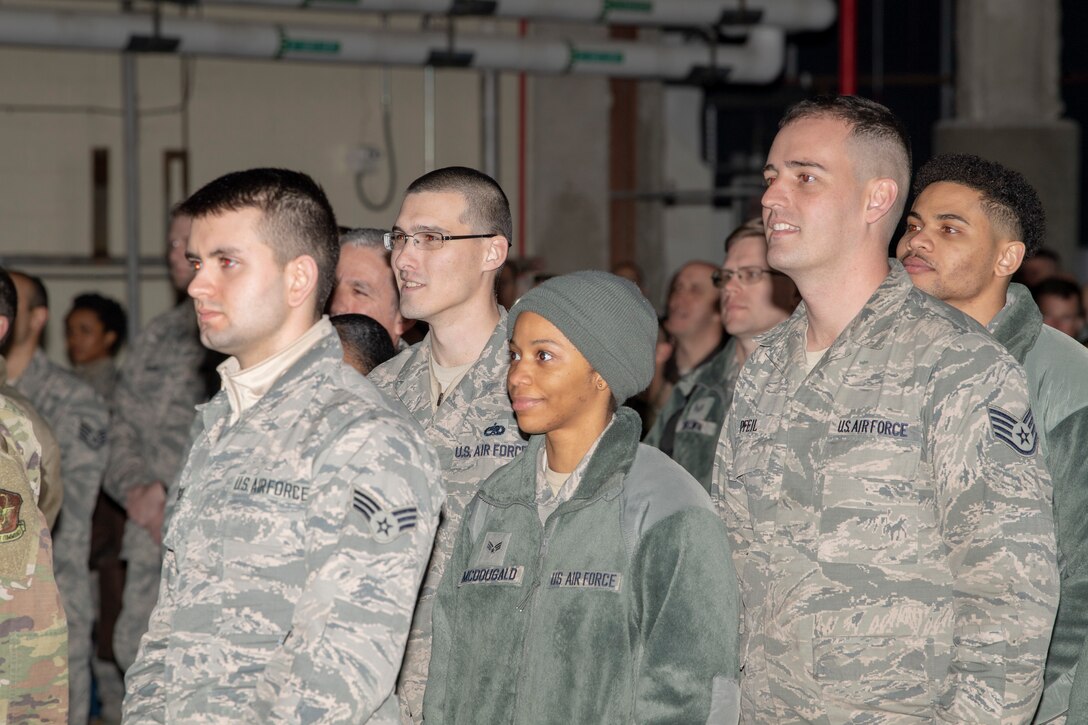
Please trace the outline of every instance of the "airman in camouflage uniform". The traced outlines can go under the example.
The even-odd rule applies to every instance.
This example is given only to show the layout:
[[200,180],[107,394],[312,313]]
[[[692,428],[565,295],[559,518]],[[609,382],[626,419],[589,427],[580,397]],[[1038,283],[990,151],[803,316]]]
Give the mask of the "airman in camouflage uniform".
[[63,489],[60,466],[60,448],[52,431],[45,419],[35,410],[27,397],[7,382],[7,369],[6,360],[0,355],[0,396],[4,396],[21,409],[31,423],[35,437],[41,445],[42,455],[40,470],[41,487],[38,499],[39,507],[51,529],[59,515],[60,507],[63,501]]
[[[505,260],[512,234],[508,202],[500,187],[489,177],[471,169],[453,167],[429,173],[409,186],[393,231],[400,238],[390,241],[393,268],[401,291],[400,308],[403,318],[425,320],[431,328],[424,340],[372,371],[368,378],[389,395],[403,402],[438,453],[447,492],[433,552],[419,596],[398,687],[402,720],[420,722],[431,649],[431,625],[433,601],[452,550],[465,508],[484,479],[523,450],[527,444],[518,429],[505,388],[509,360],[506,311],[497,304],[494,293],[495,276]],[[437,371],[441,362],[457,370],[444,387]]]
[[41,451],[30,421],[19,407],[0,394],[0,567],[0,721],[7,723],[36,723],[60,725],[66,722],[68,701],[67,630],[64,611],[53,575],[52,548],[48,525],[36,502],[40,491]]
[[54,571],[67,615],[70,664],[70,723],[86,723],[89,712],[91,683],[90,670],[94,609],[89,576],[90,526],[99,486],[108,456],[107,431],[109,414],[105,404],[90,386],[50,361],[39,350],[16,384],[52,426],[61,448],[62,478],[65,484],[65,497],[54,538]]
[[[966,154],[941,154],[922,166],[914,183],[917,194],[896,252],[916,286],[976,319],[1024,366],[1042,455],[1051,474],[1060,574],[1060,601],[1044,672],[1045,687],[1034,723],[1056,725],[1067,722],[1066,711],[1088,629],[1088,472],[1080,452],[1088,435],[1088,351],[1074,339],[1043,323],[1043,317],[1026,286],[1009,283],[1025,257],[1030,257],[1046,239],[1045,210],[1037,192],[1021,174],[997,163]],[[1067,719],[1072,723],[1086,722],[1084,715]]]
[[861,98],[839,98],[806,100],[787,113],[765,166],[764,218],[769,232],[769,263],[792,275],[805,301],[788,321],[765,335],[741,373],[719,447],[713,495],[731,534],[745,612],[742,639],[742,723],[1024,723],[1035,713],[1057,597],[1057,574],[1049,476],[1044,468],[1022,368],[974,322],[914,288],[899,262],[886,260],[887,241],[901,212],[910,169],[905,132],[886,108]]
[[89,568],[91,521],[108,455],[107,432],[109,414],[106,404],[89,385],[47,358],[38,345],[49,313],[41,281],[19,273],[11,273],[19,292],[18,313],[8,358],[8,372],[14,378],[13,383],[50,425],[61,448],[61,474],[65,487],[64,502],[53,534],[54,572],[65,609],[68,627],[69,675],[69,722],[75,725],[86,723],[89,717],[91,688],[92,625],[95,618]]
[[219,367],[224,389],[199,411],[193,444],[181,474],[167,529],[160,595],[136,662],[126,674],[125,722],[276,723],[396,723],[398,716],[394,691],[416,595],[430,550],[444,493],[435,454],[416,425],[370,383],[342,361],[342,345],[327,318],[317,318],[334,281],[337,251],[336,221],[322,190],[307,176],[274,168],[228,174],[204,187],[182,205],[194,220],[187,254],[198,272],[190,285],[204,344],[233,356]]
[[[200,342],[193,302],[188,298],[151,321],[127,351],[116,385],[110,424],[110,461],[102,487],[121,505],[126,507],[128,496],[151,495],[161,490],[163,499],[179,473],[189,446],[196,405],[209,399],[203,368],[209,353]],[[160,531],[153,532],[130,517],[126,524],[120,557],[127,562],[122,607],[114,631],[114,654],[122,670],[132,664],[158,594],[161,563]],[[169,234],[170,256],[175,256],[179,247],[183,256],[191,220],[176,213]],[[192,274],[170,267],[175,284],[182,291]]]

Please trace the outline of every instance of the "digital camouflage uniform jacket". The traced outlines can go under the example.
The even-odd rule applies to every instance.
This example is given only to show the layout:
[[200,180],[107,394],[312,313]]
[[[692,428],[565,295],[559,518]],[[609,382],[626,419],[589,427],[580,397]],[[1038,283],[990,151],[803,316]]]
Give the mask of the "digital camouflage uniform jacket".
[[742,652],[742,721],[765,723],[1009,723],[1030,721],[1041,693],[1043,665],[1057,601],[1058,583],[1049,476],[1044,468],[1023,370],[975,321],[915,289],[899,262],[892,260],[890,274],[809,374],[805,373],[806,308],[803,303],[788,321],[763,336],[741,373],[717,455],[714,497],[730,531],[745,612]]
[[50,426],[25,395],[7,382],[6,360],[0,355],[0,396],[5,396],[18,407],[31,422],[34,436],[38,441],[42,450],[42,456],[40,470],[40,492],[36,491],[38,498],[38,506],[44,515],[50,528],[55,524],[63,501],[63,485],[60,466],[60,448]]
[[671,458],[679,463],[709,491],[716,449],[722,425],[732,400],[733,391],[740,368],[736,360],[737,339],[731,338],[712,359],[692,373],[690,379],[682,379],[676,384],[665,406],[656,417],[653,425],[643,442],[659,448],[665,435],[665,425],[680,409],[684,410],[676,422]]
[[107,444],[109,413],[106,402],[85,382],[50,360],[40,349],[35,351],[26,368],[15,384],[50,425],[60,446],[64,495],[60,515],[53,531],[54,575],[64,603],[68,627],[70,703],[73,723],[86,722],[86,718],[76,715],[90,710],[92,629],[95,614],[90,582],[89,562],[92,518],[108,456]]
[[[1088,470],[1083,453],[1088,437],[1088,350],[1072,338],[1043,324],[1042,315],[1026,287],[1014,283],[1008,290],[1005,305],[987,326],[992,334],[1024,367],[1043,454],[1053,482],[1054,511],[1059,557],[1061,595],[1045,671],[1045,690],[1036,719],[1037,723],[1062,723],[1078,662],[1088,634]],[[1088,711],[1070,716],[1070,723],[1088,723]]]
[[125,723],[397,723],[398,717],[394,689],[417,591],[429,553],[444,493],[435,455],[416,425],[343,361],[339,339],[331,329],[233,424],[227,394],[222,391],[200,409],[198,433],[179,480],[177,502],[164,542],[166,550],[159,599],[135,664],[126,675]]
[[738,592],[725,531],[706,494],[692,477],[658,450],[638,443],[641,421],[633,411],[622,407],[600,440],[571,498],[557,506],[542,526],[536,504],[542,436],[534,436],[525,453],[486,480],[466,511],[451,562],[442,581],[434,610],[434,643],[424,713],[428,724],[663,723],[736,723],[739,705],[737,674]]
[[68,718],[68,674],[67,631],[65,615],[53,574],[51,537],[45,518],[36,505],[41,476],[41,448],[34,434],[32,423],[19,406],[0,394],[0,722],[64,725]]
[[506,311],[500,308],[500,319],[478,359],[436,411],[432,413],[430,371],[430,336],[372,371],[368,377],[379,388],[405,405],[438,453],[447,492],[433,551],[417,604],[399,686],[402,703],[415,720],[419,722],[430,654],[432,603],[459,529],[464,509],[483,480],[526,448],[519,432],[506,389],[506,381],[509,359]]

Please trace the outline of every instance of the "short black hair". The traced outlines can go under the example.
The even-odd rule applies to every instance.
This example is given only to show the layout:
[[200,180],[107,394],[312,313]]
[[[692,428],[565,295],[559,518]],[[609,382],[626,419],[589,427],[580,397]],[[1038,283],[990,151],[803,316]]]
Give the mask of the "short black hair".
[[[902,121],[887,107],[875,101],[858,96],[838,95],[820,95],[797,103],[790,107],[779,123],[779,129],[801,119],[831,116],[851,125],[851,136],[892,146],[905,155],[906,171],[909,178],[912,161],[911,143],[908,131]],[[907,195],[904,187],[903,196]]]
[[393,357],[396,352],[388,332],[382,325],[369,316],[351,313],[329,317],[339,336],[347,358],[351,365],[365,375],[374,368]]
[[125,341],[127,333],[127,316],[121,304],[115,300],[96,293],[83,293],[76,296],[66,317],[66,321],[76,310],[88,310],[96,315],[106,331],[115,333],[115,339],[109,350],[110,355],[116,355]]
[[914,184],[915,193],[919,194],[931,184],[945,182],[959,184],[977,191],[981,196],[981,204],[990,221],[1001,225],[1016,239],[1024,242],[1028,258],[1038,252],[1045,238],[1046,230],[1045,211],[1037,192],[1022,174],[1001,164],[970,154],[948,153],[936,156],[925,163],[916,176]]
[[474,233],[491,233],[503,235],[512,246],[513,240],[513,225],[509,202],[499,184],[491,177],[479,171],[467,167],[453,166],[435,170],[423,175],[411,183],[407,189],[406,194],[426,192],[442,193],[449,192],[458,192],[466,199],[466,211],[460,221],[470,227]]
[[1083,300],[1080,285],[1070,280],[1059,277],[1049,277],[1030,289],[1033,298],[1038,305],[1043,296],[1053,296],[1065,299],[1072,297],[1076,300],[1079,314],[1084,317]]
[[259,230],[281,265],[304,254],[311,256],[319,267],[315,315],[320,313],[335,285],[335,276],[339,253],[339,234],[334,212],[321,186],[305,173],[277,168],[258,168],[226,174],[205,185],[177,207],[175,213],[196,219],[254,207],[262,212]]
[[17,289],[13,280],[10,275],[4,268],[0,267],[0,317],[6,318],[9,323],[7,333],[2,337],[0,337],[0,347],[2,347],[10,335],[17,312],[18,306],[18,296]]

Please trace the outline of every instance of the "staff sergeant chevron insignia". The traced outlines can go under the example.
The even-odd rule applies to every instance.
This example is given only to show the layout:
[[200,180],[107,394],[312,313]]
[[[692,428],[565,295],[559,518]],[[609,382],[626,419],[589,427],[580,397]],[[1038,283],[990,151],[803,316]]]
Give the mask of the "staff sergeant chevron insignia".
[[1034,421],[1033,412],[1029,409],[1022,420],[999,408],[989,406],[988,410],[991,427],[996,438],[1010,446],[1014,451],[1024,456],[1031,456],[1036,452],[1038,444],[1038,435]]
[[354,489],[353,506],[368,522],[375,539],[380,543],[390,543],[406,531],[415,527],[418,519],[418,509],[414,507],[406,507],[389,511],[382,508],[371,495],[359,489]]

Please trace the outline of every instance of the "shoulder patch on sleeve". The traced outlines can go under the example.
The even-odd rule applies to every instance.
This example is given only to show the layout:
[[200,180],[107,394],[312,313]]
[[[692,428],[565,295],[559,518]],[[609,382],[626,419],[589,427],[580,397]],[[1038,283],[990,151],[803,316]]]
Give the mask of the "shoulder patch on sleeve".
[[107,438],[107,431],[104,429],[95,428],[82,419],[79,426],[79,437],[90,449],[97,450],[105,445]]
[[1013,415],[999,408],[991,406],[987,409],[993,435],[1022,456],[1031,456],[1036,452],[1038,445],[1038,436],[1034,420],[1033,413],[1029,407],[1023,419],[1018,419]]
[[360,513],[367,522],[374,537],[380,543],[390,543],[406,531],[415,527],[418,519],[418,509],[413,506],[389,510],[383,509],[369,493],[357,488],[353,492],[353,508]]

